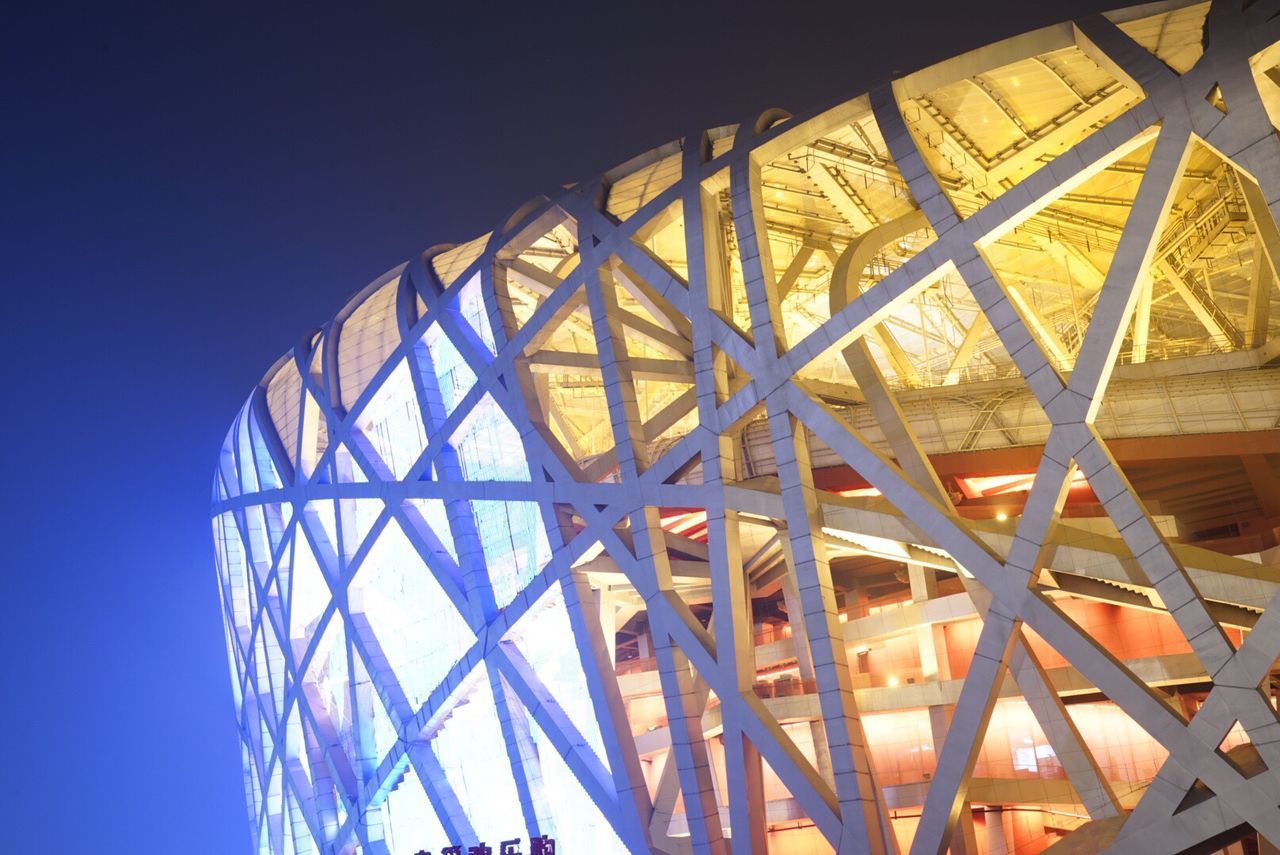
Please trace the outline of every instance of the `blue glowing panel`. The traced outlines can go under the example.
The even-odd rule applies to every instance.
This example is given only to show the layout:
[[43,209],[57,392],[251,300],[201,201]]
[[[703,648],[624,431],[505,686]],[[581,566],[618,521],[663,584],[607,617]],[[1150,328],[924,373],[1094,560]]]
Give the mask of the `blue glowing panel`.
[[481,500],[474,500],[470,503],[496,603],[500,609],[508,605],[516,596],[550,560],[551,552],[537,503]]
[[420,778],[414,768],[410,765],[401,781],[387,797],[383,811],[383,820],[385,824],[386,842],[392,853],[413,853],[424,850],[436,852],[449,837],[441,823]]
[[462,288],[458,298],[459,310],[463,318],[476,333],[492,355],[496,354],[495,339],[484,302],[480,273],[476,273]]
[[412,708],[415,712],[475,641],[475,636],[394,519],[383,530],[350,587],[349,601],[352,611],[364,615],[372,631],[373,639]]
[[601,855],[625,855],[629,850],[619,839],[608,820],[597,805],[586,792],[574,772],[570,769],[541,728],[533,721],[530,728],[537,747],[546,800],[553,817],[553,830],[549,831],[565,852],[589,852]]
[[476,376],[438,323],[432,323],[428,328],[423,338],[429,352],[444,410],[443,416],[449,416],[475,384]]
[[517,836],[522,830],[519,807],[520,802],[500,721],[486,667],[481,664],[476,670],[473,687],[463,703],[459,703],[430,744],[452,790],[467,807],[467,814],[479,840],[493,841]]
[[404,478],[416,462],[426,446],[427,438],[420,408],[408,364],[402,360],[358,416],[359,431],[368,440],[379,459],[396,479]]
[[[389,367],[349,363],[368,383],[351,414],[337,415],[323,398],[325,362],[310,357],[313,385],[247,402],[222,454],[213,496],[223,507],[213,516],[219,587],[226,619],[228,660],[244,737],[246,785],[256,846],[267,853],[358,852],[379,838],[395,853],[521,838],[526,842],[535,831],[602,852],[619,851],[617,805],[602,813],[555,747],[575,744],[608,789],[609,765],[580,651],[557,575],[523,596],[553,559],[546,506],[534,493],[524,439],[498,401],[497,388],[473,395],[484,365],[474,362],[475,341],[459,347],[456,326],[460,320],[492,356],[496,345],[478,276],[459,291],[453,322],[430,324],[414,347],[427,359],[406,361],[403,348],[387,348]],[[531,696],[562,711],[556,739],[528,711]],[[530,678],[497,654],[509,648],[477,643],[484,636],[514,647]],[[475,621],[491,621],[494,606],[506,623],[477,634]],[[462,481],[438,482],[441,472],[458,472]],[[514,494],[490,492],[494,484],[511,484]],[[463,414],[455,412],[470,393],[475,401]],[[439,422],[453,414],[446,436]],[[483,594],[493,606],[470,599]]]
[[537,675],[539,680],[556,700],[603,765],[609,765],[579,654],[580,646],[572,628],[558,582],[539,601],[512,631],[510,637]]
[[486,394],[461,423],[451,439],[451,443],[457,452],[464,479],[471,481],[528,481],[530,476],[527,462],[521,451],[522,443],[518,433],[491,395]]

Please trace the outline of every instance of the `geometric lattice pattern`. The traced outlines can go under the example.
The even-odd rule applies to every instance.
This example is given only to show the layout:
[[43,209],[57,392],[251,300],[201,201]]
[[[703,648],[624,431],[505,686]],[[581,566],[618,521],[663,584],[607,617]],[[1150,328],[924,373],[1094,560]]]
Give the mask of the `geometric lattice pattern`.
[[1270,682],[1280,649],[1280,581],[1262,542],[1243,549],[1241,521],[1203,515],[1211,494],[1170,511],[1118,461],[1122,448],[1231,434],[1262,443],[1280,416],[1272,316],[1280,238],[1280,25],[1274,2],[1158,4],[1036,31],[940,64],[806,118],[774,110],[742,124],[693,134],[521,210],[477,241],[432,249],[377,280],[273,367],[236,417],[214,481],[214,537],[253,839],[259,853],[408,853],[547,835],[565,852],[902,852],[1211,850],[1256,833],[1280,845],[1280,731]]

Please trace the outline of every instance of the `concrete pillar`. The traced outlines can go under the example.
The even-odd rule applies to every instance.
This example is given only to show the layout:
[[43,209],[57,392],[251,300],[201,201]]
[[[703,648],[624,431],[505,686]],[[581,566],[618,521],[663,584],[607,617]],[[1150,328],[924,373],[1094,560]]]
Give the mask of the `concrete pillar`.
[[1010,852],[1009,837],[1006,832],[1005,825],[1004,811],[997,807],[988,807],[985,814],[985,826],[987,833],[988,855],[1003,855]]
[[602,589],[592,589],[598,610],[602,634],[609,653],[611,663],[616,667],[617,608],[614,596],[609,591]]
[[934,569],[915,564],[907,564],[912,602],[920,602],[937,597],[937,574]]

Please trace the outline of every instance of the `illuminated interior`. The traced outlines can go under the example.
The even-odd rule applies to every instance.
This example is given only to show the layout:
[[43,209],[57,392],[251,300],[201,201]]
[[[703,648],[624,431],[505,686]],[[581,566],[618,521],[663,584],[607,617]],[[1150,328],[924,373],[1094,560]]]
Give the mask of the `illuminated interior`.
[[1280,842],[1280,613],[1280,330],[1276,260],[1280,251],[1280,31],[1266,2],[1211,12],[1209,3],[1162,2],[1037,31],[951,59],[809,117],[769,111],[753,127],[723,126],[644,154],[554,199],[535,198],[495,233],[421,256],[381,277],[271,369],[235,419],[214,481],[214,537],[254,848],[261,853],[404,853],[549,835],[563,852],[923,852],[1264,851]]

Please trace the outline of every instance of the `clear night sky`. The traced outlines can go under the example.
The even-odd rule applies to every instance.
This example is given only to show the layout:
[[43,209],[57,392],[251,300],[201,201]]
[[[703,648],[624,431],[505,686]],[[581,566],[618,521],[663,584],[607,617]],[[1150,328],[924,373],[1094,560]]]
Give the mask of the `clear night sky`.
[[241,402],[273,361],[374,277],[431,244],[468,239],[495,226],[527,198],[596,173],[691,129],[739,121],[773,105],[803,111],[858,94],[894,70],[908,71],[1005,36],[1118,4],[1095,0],[923,3],[778,3],[768,12],[747,4],[597,3],[453,3],[442,12],[421,4],[336,7],[126,4],[109,10],[42,4],[41,12],[6,12],[0,90],[0,315],[5,425],[0,564],[0,738],[0,851],[16,853],[248,853],[250,843],[207,519],[212,474],[224,433]]

